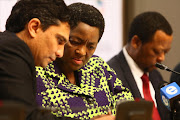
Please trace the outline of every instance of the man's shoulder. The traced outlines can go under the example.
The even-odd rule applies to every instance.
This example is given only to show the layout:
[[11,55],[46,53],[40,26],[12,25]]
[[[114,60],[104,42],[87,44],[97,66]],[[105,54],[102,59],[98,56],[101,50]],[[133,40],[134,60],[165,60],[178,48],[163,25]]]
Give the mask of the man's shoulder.
[[13,39],[17,40],[18,37],[16,37],[15,33],[14,33],[7,31],[3,31],[5,32],[0,32],[0,40],[1,42],[5,42],[9,40],[13,40],[11,39],[15,40]]
[[26,68],[30,68],[33,72],[34,66],[34,62],[33,57],[29,48],[24,41],[20,40],[15,34],[8,32],[4,32],[0,34],[0,54],[1,54],[0,58],[1,64],[0,62],[1,67],[3,67],[9,71],[11,71],[11,73],[14,69],[14,73],[19,73],[20,69],[25,71]]
[[11,55],[17,56],[21,56],[22,58],[26,57],[29,58],[29,56],[32,56],[31,52],[27,44],[22,40],[15,35],[17,34],[7,31],[3,32],[0,35],[0,50],[1,54],[7,54],[11,53]]
[[8,31],[4,31],[6,32],[2,32],[0,35],[0,43],[1,41],[0,48],[3,49],[7,48],[14,49],[16,50],[14,51],[18,50],[23,49],[22,51],[26,49],[30,49],[29,48],[25,42],[16,36],[16,34]]
[[118,70],[122,68],[122,65],[123,67],[125,63],[126,65],[126,60],[122,51],[120,51],[117,55],[113,56],[110,60],[107,61],[107,64],[111,67],[116,70],[118,69]]
[[118,63],[124,59],[120,59],[125,56],[124,55],[122,51],[122,50],[117,54],[115,55],[109,60],[107,62],[109,65],[113,64]]

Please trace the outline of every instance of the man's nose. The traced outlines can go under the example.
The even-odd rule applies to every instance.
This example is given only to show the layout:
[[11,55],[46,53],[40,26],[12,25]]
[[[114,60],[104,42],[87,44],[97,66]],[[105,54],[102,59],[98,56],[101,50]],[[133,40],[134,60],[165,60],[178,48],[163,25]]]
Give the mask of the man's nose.
[[60,58],[63,57],[64,51],[64,46],[59,46],[56,52],[55,51],[56,57]]
[[166,54],[162,53],[158,56],[157,60],[158,58],[158,62],[161,62],[165,60],[165,55]]

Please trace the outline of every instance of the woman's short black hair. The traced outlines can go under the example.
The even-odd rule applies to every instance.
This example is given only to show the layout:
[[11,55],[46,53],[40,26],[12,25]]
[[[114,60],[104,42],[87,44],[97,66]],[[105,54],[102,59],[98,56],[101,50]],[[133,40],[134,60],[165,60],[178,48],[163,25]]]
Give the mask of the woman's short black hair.
[[71,19],[74,24],[74,27],[76,27],[79,22],[83,22],[91,26],[97,27],[99,30],[99,38],[98,42],[99,42],[102,36],[104,31],[105,23],[103,16],[98,9],[91,5],[78,2],[76,3],[74,3],[68,6],[68,7],[70,10],[72,16]]

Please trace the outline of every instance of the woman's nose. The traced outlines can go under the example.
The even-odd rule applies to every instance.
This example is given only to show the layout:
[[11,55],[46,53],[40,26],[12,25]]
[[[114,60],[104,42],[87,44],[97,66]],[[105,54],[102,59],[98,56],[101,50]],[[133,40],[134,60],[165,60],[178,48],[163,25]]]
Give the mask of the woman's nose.
[[75,51],[77,53],[84,56],[85,54],[86,56],[86,46],[80,46],[82,47],[78,47]]

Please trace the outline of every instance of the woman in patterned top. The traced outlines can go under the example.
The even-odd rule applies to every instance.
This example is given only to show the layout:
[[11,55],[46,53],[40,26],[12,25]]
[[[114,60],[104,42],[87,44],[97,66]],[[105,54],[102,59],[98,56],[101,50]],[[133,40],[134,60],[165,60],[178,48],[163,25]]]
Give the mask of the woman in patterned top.
[[[64,56],[53,63],[49,64],[45,69],[38,67],[36,68],[37,72],[37,103],[43,107],[47,107],[54,108],[54,111],[51,112],[58,117],[63,116],[85,120],[91,119],[98,120],[104,119],[113,120],[115,119],[114,115],[116,112],[116,101],[123,99],[129,100],[133,100],[132,94],[130,93],[128,89],[123,86],[121,80],[118,79],[114,70],[110,68],[108,64],[99,57],[92,54],[94,53],[98,43],[101,38],[104,31],[104,19],[101,13],[94,7],[90,5],[82,3],[75,3],[68,6],[71,11],[73,16],[72,19],[74,23],[74,27],[71,31],[69,41],[65,46],[64,51]],[[113,115],[107,115],[110,107]]]

